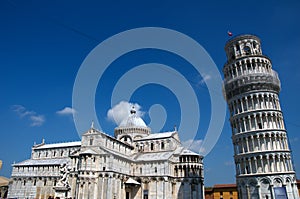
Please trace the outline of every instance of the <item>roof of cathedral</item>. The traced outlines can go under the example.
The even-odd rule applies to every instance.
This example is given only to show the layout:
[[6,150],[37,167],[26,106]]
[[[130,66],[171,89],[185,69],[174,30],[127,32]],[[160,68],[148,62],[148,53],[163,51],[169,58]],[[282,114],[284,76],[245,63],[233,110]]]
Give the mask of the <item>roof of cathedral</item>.
[[126,118],[120,123],[119,127],[147,127],[147,126],[141,117],[139,117],[136,113],[136,111],[133,106],[130,112],[130,115]]
[[36,146],[33,147],[36,149],[40,149],[55,148],[68,147],[77,146],[81,146],[81,141],[77,141],[73,142],[69,142],[59,143],[47,144],[43,144]]
[[136,140],[144,140],[157,139],[168,138],[173,136],[176,131],[171,131],[173,132],[156,133],[153,133],[145,137],[138,139]]
[[39,165],[59,165],[64,164],[69,162],[71,160],[68,158],[48,158],[46,159],[30,159],[23,161],[19,163],[15,163],[14,166],[22,166]]
[[184,148],[181,152],[180,155],[195,155],[199,156],[200,155],[188,149]]
[[181,146],[182,147],[178,147],[175,151],[174,154],[183,155],[195,155],[199,156],[199,154],[192,151],[186,148]]
[[94,154],[94,155],[98,154],[98,153],[91,149],[87,149],[87,150],[80,152],[80,154]]
[[135,180],[131,178],[130,178],[124,183],[127,184],[140,185],[140,183]]
[[137,155],[133,158],[137,161],[153,161],[162,160],[166,160],[170,158],[174,152],[175,151],[164,151],[162,152],[153,152],[141,153],[135,154]]

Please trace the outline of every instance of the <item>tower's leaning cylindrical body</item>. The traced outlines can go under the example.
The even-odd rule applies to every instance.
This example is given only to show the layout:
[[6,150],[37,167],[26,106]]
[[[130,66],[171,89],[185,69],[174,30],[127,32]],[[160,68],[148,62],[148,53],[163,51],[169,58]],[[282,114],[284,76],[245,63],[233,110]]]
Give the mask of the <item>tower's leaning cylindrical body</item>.
[[230,121],[232,129],[232,139],[234,147],[234,157],[236,168],[236,181],[238,189],[239,198],[244,199],[249,198],[274,199],[285,195],[290,199],[299,199],[296,178],[291,159],[291,154],[288,143],[288,140],[278,96],[280,89],[280,82],[277,73],[272,69],[272,65],[270,59],[262,54],[260,39],[252,35],[242,35],[229,40],[226,44],[225,49],[227,56],[227,61],[223,69],[224,77],[224,86],[226,98],[230,112]]

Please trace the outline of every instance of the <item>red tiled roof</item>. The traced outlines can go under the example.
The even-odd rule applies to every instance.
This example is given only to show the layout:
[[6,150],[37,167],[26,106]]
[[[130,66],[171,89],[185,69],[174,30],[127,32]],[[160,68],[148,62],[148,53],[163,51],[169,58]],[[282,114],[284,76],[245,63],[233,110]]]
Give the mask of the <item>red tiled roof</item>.
[[236,188],[237,187],[236,184],[216,184],[212,187],[215,188]]

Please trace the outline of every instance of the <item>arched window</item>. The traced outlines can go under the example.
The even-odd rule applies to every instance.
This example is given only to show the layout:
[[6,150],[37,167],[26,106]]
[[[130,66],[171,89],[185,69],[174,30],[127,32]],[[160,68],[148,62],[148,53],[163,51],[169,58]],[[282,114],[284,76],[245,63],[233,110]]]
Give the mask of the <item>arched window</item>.
[[178,176],[178,169],[176,165],[174,171],[175,169],[175,176]]
[[150,147],[152,151],[153,149],[154,151],[154,143],[151,143]]
[[249,46],[245,46],[244,49],[244,51],[246,55],[250,55],[251,51],[250,47]]
[[164,149],[164,142],[161,142],[161,149]]

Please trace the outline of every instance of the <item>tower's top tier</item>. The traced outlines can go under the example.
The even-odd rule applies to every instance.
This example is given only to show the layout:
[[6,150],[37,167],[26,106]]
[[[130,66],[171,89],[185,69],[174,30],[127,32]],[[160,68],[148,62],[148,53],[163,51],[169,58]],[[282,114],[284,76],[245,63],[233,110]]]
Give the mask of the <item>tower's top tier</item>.
[[241,35],[237,36],[230,40],[226,43],[225,48],[226,53],[228,62],[230,62],[243,57],[254,55],[254,56],[258,55],[262,55],[260,40],[257,36],[246,34],[248,35]]

